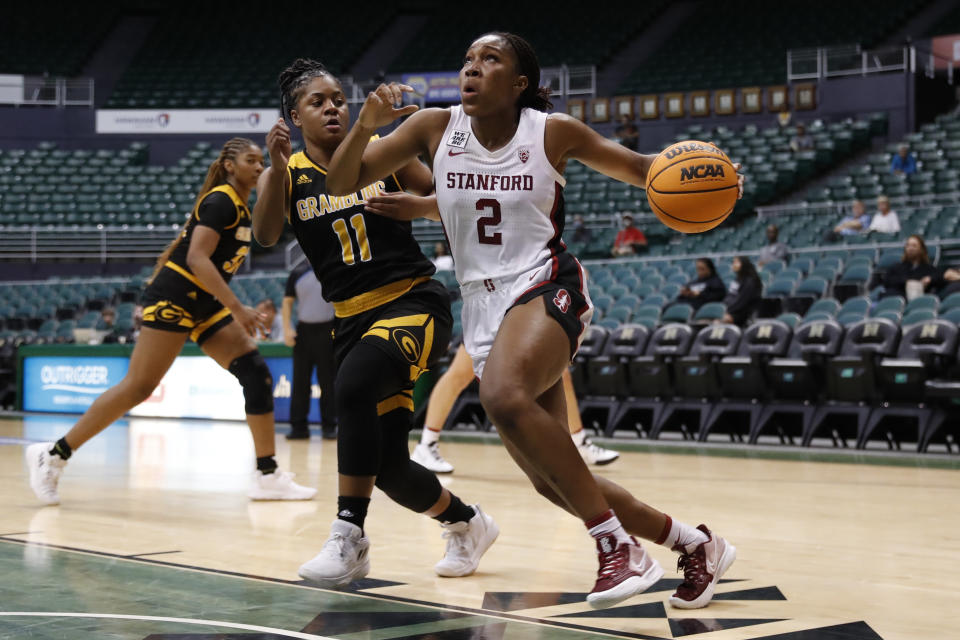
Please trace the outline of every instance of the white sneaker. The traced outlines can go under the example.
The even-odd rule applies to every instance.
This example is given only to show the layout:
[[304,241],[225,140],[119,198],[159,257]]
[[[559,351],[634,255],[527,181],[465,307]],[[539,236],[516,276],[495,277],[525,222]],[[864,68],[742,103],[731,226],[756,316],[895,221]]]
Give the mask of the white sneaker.
[[582,443],[577,446],[579,452],[584,461],[588,464],[599,465],[605,465],[611,463],[617,459],[620,454],[616,451],[604,448],[597,445],[588,438],[585,437]]
[[58,493],[58,482],[63,469],[67,462],[58,456],[50,453],[55,443],[49,442],[31,444],[25,450],[25,457],[30,476],[30,485],[39,500],[47,505],[57,505],[60,501]]
[[441,455],[439,451],[438,443],[433,443],[429,445],[419,443],[414,450],[411,459],[422,466],[435,473],[452,473],[454,469],[453,465],[446,461]]
[[441,525],[446,529],[443,536],[447,541],[445,556],[435,566],[436,574],[443,577],[459,577],[471,575],[477,569],[481,557],[497,538],[499,533],[499,528],[491,517],[481,511],[479,505],[471,505],[476,514],[467,522],[460,522]]
[[369,541],[360,528],[353,524],[336,518],[331,527],[331,534],[318,555],[300,567],[297,573],[304,579],[325,588],[336,588],[344,586],[367,575],[370,569],[369,554]]
[[316,489],[299,485],[293,481],[295,474],[277,469],[274,473],[265,474],[258,470],[254,474],[253,485],[248,493],[248,497],[252,500],[310,500],[318,493]]

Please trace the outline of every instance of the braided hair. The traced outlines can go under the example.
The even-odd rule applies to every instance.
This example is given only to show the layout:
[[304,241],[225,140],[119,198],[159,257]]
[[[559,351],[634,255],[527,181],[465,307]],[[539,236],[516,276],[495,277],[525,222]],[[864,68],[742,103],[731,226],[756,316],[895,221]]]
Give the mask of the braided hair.
[[546,112],[552,109],[553,105],[550,99],[552,94],[550,87],[539,85],[541,72],[540,66],[534,50],[528,41],[516,34],[498,31],[485,34],[499,37],[506,41],[513,50],[517,60],[517,69],[519,74],[527,77],[528,85],[518,99],[517,104],[518,111],[524,108],[531,108],[538,111]]
[[281,96],[281,112],[284,117],[291,118],[291,112],[296,106],[306,85],[315,77],[327,76],[339,83],[335,76],[321,63],[315,60],[303,58],[298,58],[279,74],[278,80]]

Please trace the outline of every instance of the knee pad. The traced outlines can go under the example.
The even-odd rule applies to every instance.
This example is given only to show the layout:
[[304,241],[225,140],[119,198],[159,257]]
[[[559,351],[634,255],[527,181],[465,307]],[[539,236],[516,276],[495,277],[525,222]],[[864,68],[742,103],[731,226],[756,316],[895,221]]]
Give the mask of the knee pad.
[[273,398],[273,381],[268,367],[264,359],[256,349],[243,355],[232,361],[228,369],[238,380],[242,387],[245,400],[245,413],[253,415],[271,413],[274,407]]

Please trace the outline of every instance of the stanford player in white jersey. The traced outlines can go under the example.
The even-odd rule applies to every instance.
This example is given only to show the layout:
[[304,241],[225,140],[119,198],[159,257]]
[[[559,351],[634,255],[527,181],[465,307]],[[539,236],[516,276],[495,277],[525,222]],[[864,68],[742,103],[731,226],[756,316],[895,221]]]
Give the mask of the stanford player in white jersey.
[[[547,116],[549,89],[539,87],[540,69],[530,44],[514,34],[492,33],[478,38],[468,49],[460,76],[462,107],[423,110],[412,115],[391,134],[371,142],[372,132],[417,109],[402,105],[402,93],[413,89],[402,85],[382,85],[368,96],[353,128],[332,158],[326,186],[332,194],[345,194],[395,170],[419,155],[432,161],[437,192],[436,204],[448,235],[464,298],[464,340],[480,379],[480,398],[509,452],[541,494],[583,520],[596,541],[600,565],[596,584],[587,599],[593,607],[609,607],[652,586],[664,572],[629,533],[677,550],[685,580],[669,601],[677,608],[700,608],[710,601],[717,581],[735,559],[734,547],[702,525],[694,529],[641,502],[617,484],[591,475],[566,433],[565,403],[560,378],[575,353],[579,336],[592,311],[582,269],[561,243],[563,170],[568,159],[576,159],[613,178],[644,188],[652,156],[641,156],[601,136],[582,123],[561,113]],[[427,214],[431,206],[407,195],[395,194],[369,200],[368,210],[400,219]]]

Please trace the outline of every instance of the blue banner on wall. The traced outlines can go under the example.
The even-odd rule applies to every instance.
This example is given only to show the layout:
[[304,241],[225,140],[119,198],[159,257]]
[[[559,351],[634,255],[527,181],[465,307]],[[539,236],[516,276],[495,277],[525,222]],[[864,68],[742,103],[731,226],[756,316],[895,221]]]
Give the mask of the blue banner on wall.
[[23,409],[27,411],[83,413],[99,395],[117,383],[126,375],[129,361],[126,357],[69,358],[65,357],[29,357],[24,360],[23,375]]
[[[292,384],[292,358],[269,357],[265,359],[270,370],[274,383],[273,389],[275,420],[279,422],[288,422],[290,418],[290,407]],[[314,372],[311,376],[311,397],[308,418],[308,422],[312,424],[319,424],[320,420],[319,402],[320,390]]]
[[459,73],[455,71],[449,72],[431,72],[402,74],[402,83],[412,86],[417,95],[423,96],[426,103],[457,103],[461,102],[459,87]]

